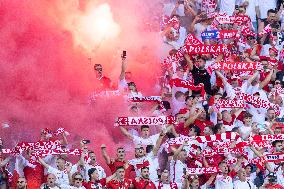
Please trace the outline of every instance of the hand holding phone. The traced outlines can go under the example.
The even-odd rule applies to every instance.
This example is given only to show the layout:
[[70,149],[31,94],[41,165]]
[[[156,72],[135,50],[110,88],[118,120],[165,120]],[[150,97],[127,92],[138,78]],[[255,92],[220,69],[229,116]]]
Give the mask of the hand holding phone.
[[82,143],[85,144],[89,144],[90,142],[90,140],[83,140]]
[[124,50],[121,56],[124,60],[126,57],[126,51]]

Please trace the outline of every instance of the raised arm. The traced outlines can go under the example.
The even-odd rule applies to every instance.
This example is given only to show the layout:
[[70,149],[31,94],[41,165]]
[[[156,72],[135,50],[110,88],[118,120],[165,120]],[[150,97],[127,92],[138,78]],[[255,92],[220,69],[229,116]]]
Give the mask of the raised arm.
[[214,180],[216,176],[216,174],[212,174],[210,178],[208,179],[206,183],[205,182],[206,187],[209,187],[212,183]]
[[132,135],[126,130],[128,129],[123,128],[125,127],[120,126],[120,129],[123,134],[131,140],[133,140],[134,139]]
[[249,86],[255,78],[259,75],[259,71],[257,71],[250,77],[249,78],[247,81]]
[[153,149],[153,155],[156,156],[160,147],[162,143],[163,138],[165,135],[166,134],[162,131],[160,134],[158,139]]
[[259,89],[261,89],[269,83],[271,79],[274,72],[273,68],[266,77],[259,85]]
[[120,81],[125,79],[125,74],[127,65],[126,64],[126,58],[123,58],[122,56],[122,64],[120,76]]
[[189,125],[193,124],[198,117],[202,112],[202,108],[201,110],[200,108],[196,114],[191,114],[193,115],[189,117],[184,124],[185,129],[187,127],[189,127]]
[[185,54],[184,57],[186,59],[189,71],[193,70],[193,62],[188,54]]
[[174,153],[173,158],[175,160],[177,160],[177,159],[179,155],[186,143],[185,142],[180,146],[179,147]]
[[49,166],[43,159],[39,157],[38,159],[39,163],[41,163],[47,170],[49,167]]
[[108,155],[106,150],[106,146],[107,145],[103,144],[101,146],[101,151],[102,155],[105,160],[106,164],[110,164],[111,162],[109,155]]
[[106,183],[107,183],[116,178],[116,172],[114,173],[108,177],[106,179]]

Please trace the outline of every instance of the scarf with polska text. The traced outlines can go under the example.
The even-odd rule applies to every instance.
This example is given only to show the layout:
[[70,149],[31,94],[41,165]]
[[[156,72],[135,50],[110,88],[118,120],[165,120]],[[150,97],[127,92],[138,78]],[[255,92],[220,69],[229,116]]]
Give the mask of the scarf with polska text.
[[130,98],[130,101],[133,102],[161,102],[162,100],[160,96],[146,96],[142,97],[134,97]]
[[173,79],[171,79],[170,82],[170,86],[173,87],[173,86],[177,87],[181,87],[193,90],[194,91],[200,91],[203,98],[205,98],[205,92],[204,85],[205,84],[201,83],[195,86],[194,83],[192,83],[188,81],[177,78]]
[[212,65],[212,68],[216,70],[226,70],[243,71],[247,71],[258,70],[262,69],[262,66],[260,62],[216,62],[216,63]]
[[116,126],[133,126],[150,125],[160,125],[171,124],[175,124],[176,122],[176,117],[172,116],[161,116],[157,117],[118,117],[117,124]]

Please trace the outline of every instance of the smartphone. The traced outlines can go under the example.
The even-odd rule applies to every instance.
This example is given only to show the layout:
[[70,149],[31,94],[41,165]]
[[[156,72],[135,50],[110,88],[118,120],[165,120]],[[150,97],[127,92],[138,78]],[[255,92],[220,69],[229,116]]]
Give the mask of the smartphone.
[[239,6],[237,5],[235,5],[235,10],[239,10]]
[[82,142],[85,144],[89,144],[90,142],[90,140],[83,140]]
[[122,58],[126,58],[126,51],[123,51]]

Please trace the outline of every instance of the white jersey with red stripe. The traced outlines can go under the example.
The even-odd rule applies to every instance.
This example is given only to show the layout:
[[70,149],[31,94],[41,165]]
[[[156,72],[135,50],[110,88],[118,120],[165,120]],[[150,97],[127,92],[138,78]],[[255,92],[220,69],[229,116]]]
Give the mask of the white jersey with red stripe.
[[182,184],[183,180],[184,170],[185,169],[187,168],[186,164],[179,160],[171,160],[170,163],[170,170],[171,178],[172,182],[176,182],[178,186],[178,188],[180,188]]

